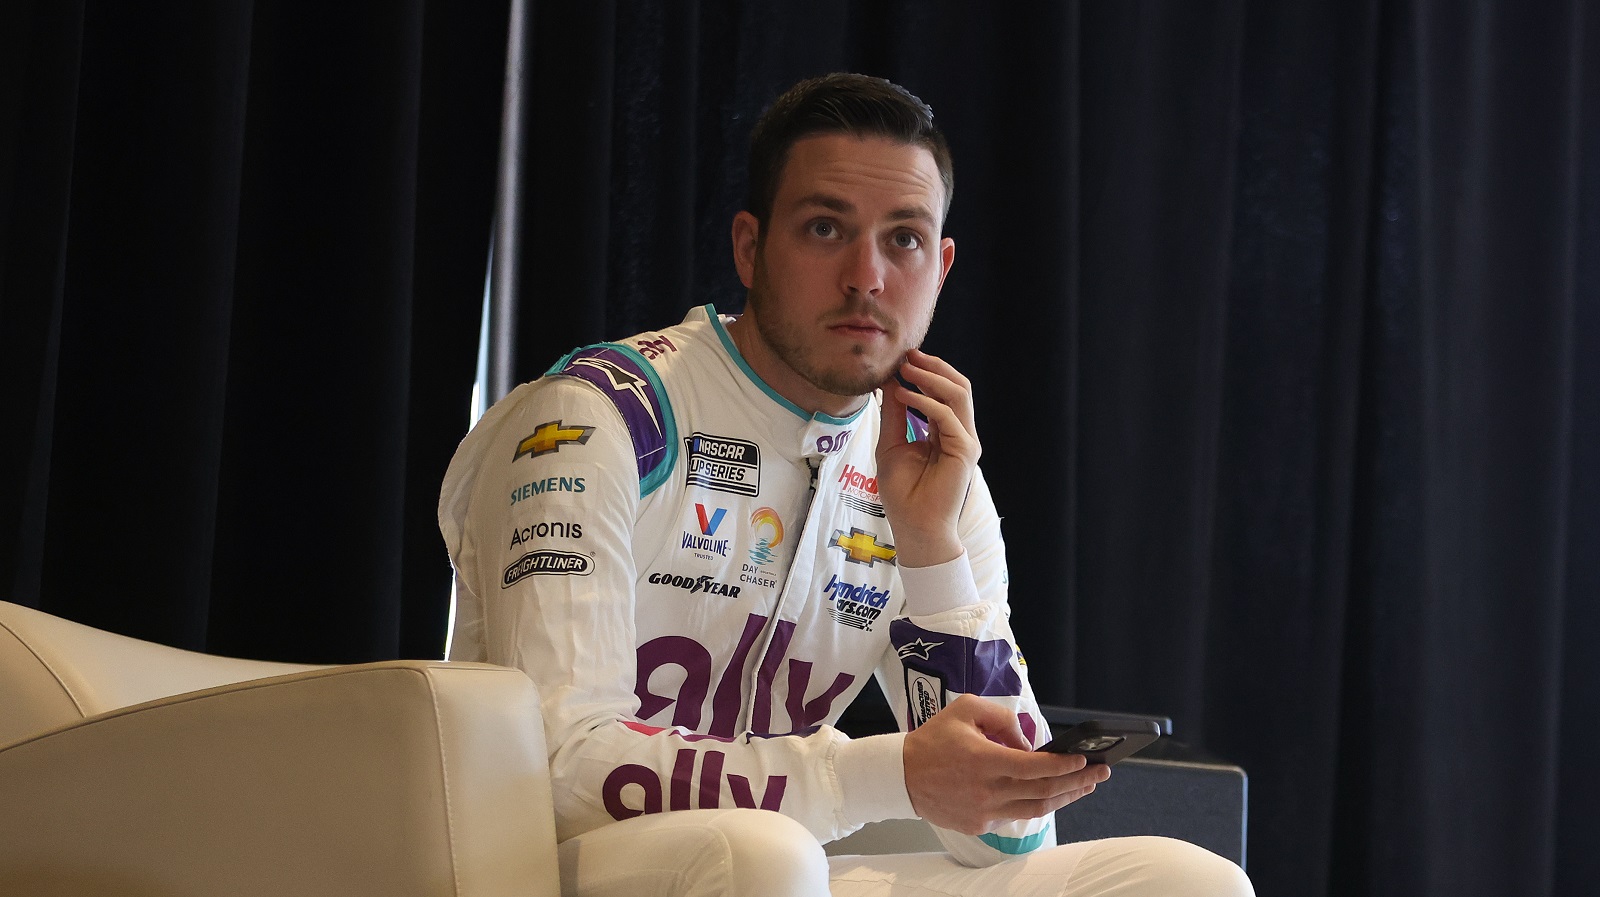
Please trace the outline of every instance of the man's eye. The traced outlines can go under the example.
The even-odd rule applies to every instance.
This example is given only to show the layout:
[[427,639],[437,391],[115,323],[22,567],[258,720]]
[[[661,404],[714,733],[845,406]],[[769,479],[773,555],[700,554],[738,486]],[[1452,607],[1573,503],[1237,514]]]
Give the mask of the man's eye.
[[818,237],[830,238],[836,235],[837,230],[831,222],[825,221],[816,221],[811,226],[811,232]]
[[913,233],[907,232],[897,232],[893,238],[893,242],[896,247],[904,249],[915,249],[921,247],[921,240],[919,236]]

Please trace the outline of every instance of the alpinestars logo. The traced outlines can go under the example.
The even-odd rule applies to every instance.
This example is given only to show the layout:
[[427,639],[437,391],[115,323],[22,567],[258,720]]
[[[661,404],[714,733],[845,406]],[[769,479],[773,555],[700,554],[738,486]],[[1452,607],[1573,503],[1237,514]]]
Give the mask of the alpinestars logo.
[[941,646],[945,642],[928,642],[919,637],[916,641],[908,643],[899,647],[896,652],[901,659],[914,658],[919,658],[925,661],[930,660],[930,653],[932,649]]

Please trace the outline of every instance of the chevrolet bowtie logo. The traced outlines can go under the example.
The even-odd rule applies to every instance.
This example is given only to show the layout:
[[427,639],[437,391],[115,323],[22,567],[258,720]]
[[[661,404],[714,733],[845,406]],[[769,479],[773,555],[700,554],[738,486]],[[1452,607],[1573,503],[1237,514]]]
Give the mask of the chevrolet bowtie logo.
[[534,433],[519,442],[513,462],[525,455],[537,456],[557,451],[565,444],[585,444],[595,428],[579,425],[566,428],[560,420],[539,425]]
[[857,528],[851,528],[847,535],[844,530],[836,530],[830,542],[831,546],[839,548],[845,552],[850,562],[871,566],[880,560],[893,564],[896,552],[893,545],[880,545],[873,534],[865,532]]

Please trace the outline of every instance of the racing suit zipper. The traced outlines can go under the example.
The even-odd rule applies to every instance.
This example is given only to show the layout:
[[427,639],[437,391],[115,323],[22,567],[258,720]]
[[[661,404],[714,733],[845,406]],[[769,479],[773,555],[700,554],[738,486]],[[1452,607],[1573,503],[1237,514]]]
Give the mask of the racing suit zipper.
[[[816,553],[811,537],[818,524],[816,517],[818,513],[817,489],[822,458],[809,456],[806,460],[810,477],[805,516],[792,560],[771,616],[767,621],[750,669],[737,731],[750,733],[756,700],[765,700],[777,703],[774,693],[776,682],[763,689],[761,681],[762,669],[767,666],[767,657],[772,648],[778,625],[789,597],[796,588],[803,590],[813,578],[812,573],[815,567]],[[769,718],[775,721],[776,707],[769,707]],[[774,664],[773,674],[775,677],[780,664]]]

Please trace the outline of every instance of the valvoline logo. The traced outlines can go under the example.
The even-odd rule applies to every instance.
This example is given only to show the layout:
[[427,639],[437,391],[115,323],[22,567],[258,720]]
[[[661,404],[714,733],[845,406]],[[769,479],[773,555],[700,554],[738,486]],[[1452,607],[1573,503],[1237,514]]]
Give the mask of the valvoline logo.
[[706,536],[713,536],[727,513],[725,508],[716,508],[708,515],[705,504],[695,503],[696,511],[701,533]]

